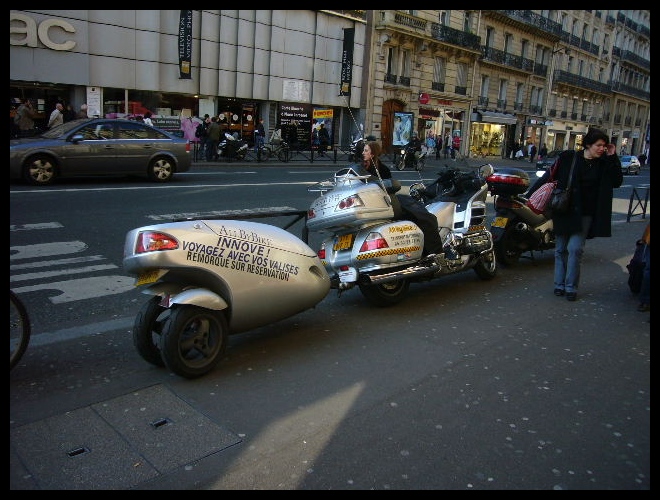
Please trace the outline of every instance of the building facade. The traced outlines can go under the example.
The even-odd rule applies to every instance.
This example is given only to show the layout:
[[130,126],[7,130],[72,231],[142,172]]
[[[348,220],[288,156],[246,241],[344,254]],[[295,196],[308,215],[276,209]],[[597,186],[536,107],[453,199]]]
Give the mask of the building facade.
[[304,145],[311,136],[312,125],[327,122],[334,142],[344,148],[357,135],[375,135],[390,153],[416,130],[421,138],[451,137],[465,155],[509,157],[517,147],[546,145],[548,150],[578,147],[589,127],[600,127],[625,152],[638,154],[646,149],[650,126],[650,10],[367,10],[363,11],[249,10],[105,10],[27,11],[11,10],[10,15],[10,115],[21,98],[34,99],[44,121],[57,101],[87,105],[89,115],[129,116],[151,110],[162,128],[177,128],[181,120],[205,114],[220,116],[229,128],[251,142],[258,117],[264,117],[268,131],[279,125],[287,127],[292,139]]
[[[59,100],[71,104],[76,110],[87,102],[89,116],[130,117],[150,110],[155,116],[155,123],[164,128],[176,128],[179,120],[206,114],[220,116],[223,123],[251,142],[258,117],[263,117],[268,130],[280,125],[294,127],[301,141],[310,136],[312,119],[317,116],[331,126],[332,138],[358,133],[348,118],[358,113],[357,108],[348,112],[361,98],[361,68],[365,23],[348,14],[306,10],[101,10],[25,11],[11,10],[10,15],[10,110],[23,98],[32,98],[38,105],[42,124]],[[344,49],[349,32],[352,45],[350,85],[340,96],[340,87],[347,63]]]

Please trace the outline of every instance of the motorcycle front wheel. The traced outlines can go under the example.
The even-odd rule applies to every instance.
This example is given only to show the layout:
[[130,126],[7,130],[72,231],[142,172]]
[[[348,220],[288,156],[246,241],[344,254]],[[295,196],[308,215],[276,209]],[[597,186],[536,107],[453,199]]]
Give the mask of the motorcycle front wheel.
[[473,268],[478,277],[483,280],[490,280],[494,278],[496,274],[497,268],[497,262],[496,255],[494,250],[487,253],[480,256],[478,261]]
[[378,307],[388,307],[396,304],[400,302],[406,297],[410,284],[409,280],[403,279],[398,281],[376,285],[366,285],[360,284],[359,288],[364,297],[372,304]]
[[405,168],[405,160],[403,156],[401,156],[399,160],[395,163],[395,168],[400,171],[404,170]]
[[228,341],[228,323],[223,312],[190,305],[174,305],[172,309],[170,316],[163,326],[161,342],[161,354],[168,369],[180,376],[190,379],[200,377],[213,369],[225,353]]

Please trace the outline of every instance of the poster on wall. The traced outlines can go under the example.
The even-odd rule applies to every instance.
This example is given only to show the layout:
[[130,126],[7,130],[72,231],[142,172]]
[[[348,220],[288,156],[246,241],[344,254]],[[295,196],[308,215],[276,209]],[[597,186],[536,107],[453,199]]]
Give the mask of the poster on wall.
[[413,113],[409,112],[395,112],[394,117],[393,136],[392,145],[399,146],[406,145],[410,140],[412,132],[413,120]]
[[330,138],[330,144],[334,143],[333,142],[333,131],[332,127],[333,113],[333,109],[321,108],[316,108],[313,110],[312,129],[316,128],[318,130],[323,123],[325,129],[328,131]]
[[312,120],[312,106],[309,104],[286,102],[279,104],[278,122],[282,130],[282,137],[293,147],[299,147],[310,144],[310,135]]

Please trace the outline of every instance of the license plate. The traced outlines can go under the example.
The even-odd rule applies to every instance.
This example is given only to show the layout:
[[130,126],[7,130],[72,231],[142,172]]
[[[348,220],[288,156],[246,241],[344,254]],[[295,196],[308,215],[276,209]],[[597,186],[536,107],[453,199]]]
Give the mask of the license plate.
[[492,227],[496,227],[505,228],[508,220],[508,218],[504,217],[495,217],[491,224]]
[[347,269],[339,272],[338,275],[340,282],[345,283],[352,283],[357,281],[357,269],[350,267]]
[[134,286],[139,286],[156,282],[161,275],[161,270],[157,269],[155,270],[151,270],[140,274],[136,280]]
[[351,233],[339,236],[333,246],[333,251],[339,251],[351,248],[353,244],[355,234]]

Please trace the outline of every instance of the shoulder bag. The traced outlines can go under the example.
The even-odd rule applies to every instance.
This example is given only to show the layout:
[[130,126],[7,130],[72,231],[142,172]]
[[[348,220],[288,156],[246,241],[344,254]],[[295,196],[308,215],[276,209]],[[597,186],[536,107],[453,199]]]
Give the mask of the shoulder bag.
[[547,208],[552,214],[563,214],[568,212],[570,206],[571,196],[571,186],[574,168],[578,152],[575,150],[572,161],[571,168],[569,174],[567,187],[565,189],[556,187],[553,190]]

